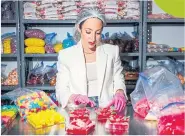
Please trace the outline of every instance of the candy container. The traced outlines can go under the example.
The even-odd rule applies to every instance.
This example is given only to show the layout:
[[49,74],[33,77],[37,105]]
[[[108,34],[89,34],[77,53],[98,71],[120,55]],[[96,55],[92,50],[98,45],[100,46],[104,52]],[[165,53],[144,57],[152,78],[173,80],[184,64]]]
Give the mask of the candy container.
[[70,122],[71,121],[78,119],[89,119],[90,111],[86,108],[79,108],[81,109],[76,109],[72,111],[71,110],[69,114],[70,118]]
[[113,135],[117,134],[115,135],[122,135],[128,132],[129,126],[129,121],[130,117],[126,117],[119,115],[111,115],[107,120],[105,126],[106,131],[111,134]]
[[2,95],[2,99],[10,99],[14,101],[17,107],[19,112],[22,119],[27,119],[27,116],[33,113],[36,113],[42,110],[53,109],[57,110],[57,107],[53,102],[46,94],[45,92],[38,90],[32,90],[24,88],[19,88],[7,93],[6,93]]
[[5,105],[1,106],[1,120],[3,125],[6,126],[8,125],[13,121],[17,114],[17,107],[13,105]]
[[27,118],[27,120],[33,127],[37,129],[39,128],[43,128],[51,126],[58,124],[65,123],[65,117],[61,115],[59,114],[61,113],[59,113],[52,109],[53,110],[46,109],[48,110],[43,111],[43,110],[36,113],[34,113],[30,114]]
[[74,135],[86,135],[90,134],[94,131],[95,127],[95,122],[90,120],[91,119],[75,119],[77,120],[73,120],[69,125],[66,130],[67,134]]
[[100,108],[95,111],[97,115],[97,120],[101,122],[106,122],[107,118],[109,118],[112,114],[116,114],[116,111],[110,108]]

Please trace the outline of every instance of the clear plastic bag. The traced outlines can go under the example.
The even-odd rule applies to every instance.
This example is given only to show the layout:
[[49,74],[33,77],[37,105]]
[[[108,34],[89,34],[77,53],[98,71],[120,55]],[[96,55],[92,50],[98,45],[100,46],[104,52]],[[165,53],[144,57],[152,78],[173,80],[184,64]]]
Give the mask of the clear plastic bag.
[[28,79],[27,84],[30,85],[44,84],[44,74],[45,70],[44,72],[44,67],[43,60],[40,65],[40,67],[38,62],[37,65],[30,71],[28,75]]
[[11,99],[15,103],[18,108],[20,115],[23,119],[26,119],[28,115],[33,114],[31,113],[36,113],[42,110],[51,109],[56,109],[57,107],[51,99],[43,91],[39,90],[32,90],[24,88],[18,88],[1,96],[2,99]]
[[[147,114],[150,113],[156,117],[158,117],[160,114],[160,109],[169,103],[170,103],[172,98],[184,95],[183,92],[181,84],[178,78],[173,74],[163,67],[159,66],[157,66],[152,68],[151,68],[144,71],[145,72],[140,73],[139,79],[137,82],[136,88],[135,89],[131,94],[131,98],[132,104],[134,108],[135,112],[136,112],[143,117],[146,117]],[[144,105],[142,108],[141,105]],[[145,111],[144,113],[141,111]]]
[[47,83],[48,81],[50,85],[53,86],[56,84],[56,80],[57,66],[55,62],[52,66],[47,65],[45,68],[45,76],[44,74],[45,80]]

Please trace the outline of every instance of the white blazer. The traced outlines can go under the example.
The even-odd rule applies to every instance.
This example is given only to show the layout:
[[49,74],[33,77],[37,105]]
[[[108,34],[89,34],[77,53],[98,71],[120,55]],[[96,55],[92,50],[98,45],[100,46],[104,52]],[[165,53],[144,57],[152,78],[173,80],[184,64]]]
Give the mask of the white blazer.
[[[59,53],[57,67],[58,71],[57,76],[55,90],[56,88],[56,97],[60,104],[61,102],[63,109],[67,105],[69,98],[72,94],[78,94],[87,95],[87,81],[86,68],[82,45],[80,40],[77,45],[71,47],[60,51]],[[121,65],[121,61],[119,55],[119,47],[114,45],[106,44],[104,44],[97,47],[96,54],[97,77],[98,81],[98,90],[94,90],[94,91],[98,91],[99,95],[99,106],[103,107],[108,105],[108,104],[113,97],[115,93],[118,89],[123,89],[125,93],[125,97],[126,95],[126,90],[124,78],[122,71],[123,69]]]

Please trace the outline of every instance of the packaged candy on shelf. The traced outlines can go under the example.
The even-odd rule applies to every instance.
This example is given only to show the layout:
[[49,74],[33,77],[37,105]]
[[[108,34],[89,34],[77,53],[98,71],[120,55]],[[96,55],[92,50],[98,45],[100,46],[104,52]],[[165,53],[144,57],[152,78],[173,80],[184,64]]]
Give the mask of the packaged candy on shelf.
[[54,50],[57,54],[61,49],[62,51],[63,47],[62,43],[58,43],[54,45]]
[[120,135],[127,134],[129,129],[129,123],[130,117],[127,117],[119,115],[111,115],[107,120],[105,126],[106,131],[111,134],[114,135]]
[[52,45],[56,43],[55,36],[56,38],[57,33],[53,33],[55,32],[46,34],[45,39],[44,39],[46,44],[52,44]]
[[90,111],[86,108],[78,108],[80,109],[76,109],[74,110],[69,112],[70,121],[72,121],[78,119],[89,119],[90,113]]
[[51,65],[46,65],[45,70],[44,68],[45,72],[44,78],[45,82],[48,82],[51,86],[55,86],[56,82],[56,80],[57,66],[55,62],[54,64],[50,66]]
[[55,53],[55,52],[54,48],[52,44],[47,44],[46,43],[45,48],[46,53]]
[[95,111],[97,115],[97,120],[102,122],[106,122],[106,121],[111,115],[116,114],[116,111],[114,109],[108,108],[99,108],[96,110]]
[[31,113],[36,113],[42,110],[51,109],[57,109],[57,107],[53,102],[47,95],[45,92],[38,90],[32,90],[24,88],[17,88],[19,89],[15,89],[15,90],[2,95],[2,99],[10,99],[14,101],[18,108],[18,110],[22,119],[26,119],[28,115],[33,114]]
[[7,79],[3,82],[2,86],[3,85],[7,86],[5,85],[14,86],[18,85],[18,77],[17,68],[14,69],[9,73]]
[[65,49],[72,46],[76,44],[72,36],[68,33],[67,34],[67,38],[63,40],[62,45],[63,43],[63,48]]
[[28,77],[27,84],[30,85],[44,84],[44,73],[45,75],[44,65],[43,61],[39,64],[38,62],[33,69],[29,72]]
[[59,124],[64,123],[65,123],[65,117],[63,116],[59,113],[52,109],[50,110],[48,109],[44,111],[42,110],[36,113],[33,113],[27,116],[27,120],[29,124],[30,123],[33,127],[37,129],[42,128],[43,128]]
[[90,134],[94,131],[95,127],[95,122],[90,120],[91,119],[76,119],[78,120],[73,120],[69,125],[66,130],[67,134],[72,135],[86,135]]
[[39,38],[28,38],[24,40],[24,42],[27,47],[44,47],[45,45],[45,41]]
[[27,29],[29,30],[25,30],[25,33],[26,37],[31,38],[37,38],[44,39],[46,34],[44,34],[46,33],[39,29]]

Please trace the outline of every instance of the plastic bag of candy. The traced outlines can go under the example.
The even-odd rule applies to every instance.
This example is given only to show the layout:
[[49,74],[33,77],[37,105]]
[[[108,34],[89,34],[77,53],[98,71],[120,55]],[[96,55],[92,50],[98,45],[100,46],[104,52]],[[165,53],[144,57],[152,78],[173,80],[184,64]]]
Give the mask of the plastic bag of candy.
[[73,38],[70,34],[71,33],[67,33],[67,38],[63,40],[62,44],[63,42],[63,47],[64,49],[72,46],[76,44],[76,43]]
[[51,33],[45,35],[45,39],[44,39],[46,44],[50,44],[54,45],[56,42],[55,38],[57,34],[58,33],[53,33],[55,32]]
[[[131,97],[133,108],[134,106],[134,111],[136,112],[143,117],[150,120],[150,115],[154,116],[155,118],[159,116],[160,114],[160,109],[165,106],[169,104],[173,99],[173,102],[178,102],[179,100],[174,98],[179,96],[183,96],[183,92],[181,84],[178,78],[173,74],[163,67],[159,66],[158,66],[151,68],[144,71],[145,72],[140,73],[139,79],[136,86],[135,90],[131,93]],[[151,119],[153,118],[152,116]]]
[[129,123],[130,117],[126,117],[121,115],[111,115],[107,120],[105,124],[105,130],[110,134],[115,135],[119,135],[128,134],[129,127]]
[[18,85],[18,81],[19,83],[18,79],[18,75],[17,68],[14,69],[9,73],[7,78],[3,83],[3,85],[7,85],[14,86]]
[[52,44],[47,44],[46,43],[45,48],[46,53],[55,53],[55,52],[54,48]]
[[45,68],[45,73],[44,78],[47,83],[48,81],[51,86],[55,86],[56,82],[56,80],[57,66],[55,62],[52,66],[47,65]]
[[2,99],[11,99],[15,103],[18,108],[18,110],[22,119],[26,119],[28,115],[31,115],[32,113],[36,113],[42,110],[51,109],[55,109],[56,111],[57,107],[55,103],[48,97],[46,93],[40,90],[32,90],[24,88],[19,88],[7,93],[6,93],[2,95]]
[[30,85],[44,84],[44,74],[45,70],[44,72],[44,67],[43,60],[40,65],[40,67],[38,62],[33,69],[29,72],[28,77],[27,84]]
[[25,30],[25,33],[26,37],[31,38],[37,38],[44,39],[46,34],[44,34],[46,33],[39,29],[27,29],[29,30]]

